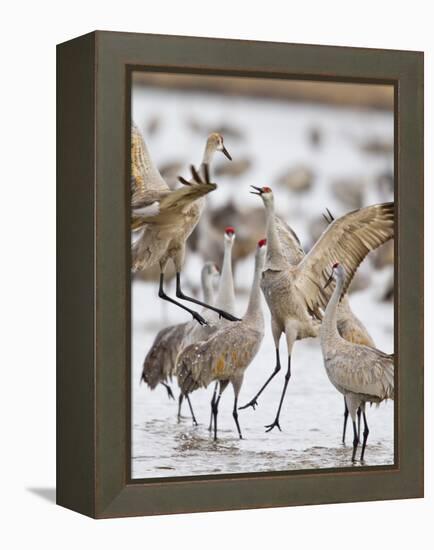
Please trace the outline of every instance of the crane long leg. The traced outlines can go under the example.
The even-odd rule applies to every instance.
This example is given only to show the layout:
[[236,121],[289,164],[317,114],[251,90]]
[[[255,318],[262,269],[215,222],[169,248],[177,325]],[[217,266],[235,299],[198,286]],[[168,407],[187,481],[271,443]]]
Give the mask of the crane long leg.
[[178,415],[177,413],[178,424],[181,420],[181,408],[183,400],[183,396],[184,397],[182,393],[180,393],[178,400]]
[[362,412],[360,406],[357,410],[357,427],[359,440],[360,442],[360,438],[361,432],[360,433],[361,422],[361,416]]
[[221,381],[218,396],[216,400],[215,399],[213,408],[214,422],[214,441],[218,440],[217,439],[217,421],[218,407],[221,397],[222,394],[228,383],[228,381]]
[[275,427],[282,431],[279,423],[279,419],[281,410],[285,395],[288,383],[291,376],[291,357],[289,354],[288,359],[288,367],[286,372],[285,377],[284,385],[280,400],[278,409],[275,420],[271,424],[264,426],[267,428],[266,432],[270,431]]
[[176,274],[176,296],[181,299],[189,301],[201,306],[212,310],[219,314],[219,316],[231,321],[240,321],[240,319],[234,316],[229,313],[224,311],[209,304],[207,304],[195,298],[185,295],[181,288],[180,274],[178,271]]
[[353,419],[353,434],[354,432],[353,446],[352,459],[351,459],[354,464],[355,461],[355,457],[357,449],[359,442],[358,434],[356,424],[356,423]]
[[214,441],[218,440],[217,439],[217,423],[218,405],[220,400],[221,394],[220,392],[217,398],[212,404],[213,421],[214,431]]
[[237,408],[238,400],[238,396],[236,395],[234,400],[233,415],[234,420],[236,424],[237,429],[239,436],[240,439],[243,439],[239,423],[238,418],[238,412]]
[[344,396],[344,404],[345,408],[344,413],[343,435],[342,436],[342,444],[345,445],[345,441],[346,429],[349,411],[347,405],[345,398]]
[[369,430],[366,417],[365,411],[363,409],[364,432],[363,433],[363,441],[361,454],[360,461],[363,462],[364,460],[364,455],[367,441],[369,433]]
[[196,427],[198,424],[198,423],[195,417],[191,402],[188,394],[187,393],[186,397],[190,410],[192,418],[193,423]]
[[202,325],[207,325],[206,321],[200,314],[193,310],[185,306],[167,295],[164,290],[164,273],[160,273],[159,296],[162,299],[172,303],[183,309],[191,314],[196,321],[198,321]]
[[257,393],[246,405],[239,407],[239,411],[248,408],[250,405],[255,411],[255,407],[258,406],[257,400],[258,398],[277,373],[281,370],[280,357],[279,350],[280,349],[276,348],[276,365],[273,372],[266,381],[261,388]]
[[218,386],[218,382],[216,382],[214,388],[213,395],[211,401],[211,411],[210,422],[208,430],[211,432],[213,427],[213,405],[216,399],[217,395]]
[[166,388],[168,395],[169,399],[175,399],[173,392],[169,384],[162,382],[162,385]]

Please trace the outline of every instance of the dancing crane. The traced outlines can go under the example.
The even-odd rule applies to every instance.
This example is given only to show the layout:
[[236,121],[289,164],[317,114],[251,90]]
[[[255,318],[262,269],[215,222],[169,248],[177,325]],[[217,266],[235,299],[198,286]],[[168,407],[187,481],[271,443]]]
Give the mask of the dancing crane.
[[132,143],[131,152],[133,193],[132,198],[132,230],[136,236],[132,245],[132,270],[144,269],[158,263],[160,267],[159,297],[174,304],[190,313],[202,325],[207,324],[203,316],[167,295],[164,290],[164,275],[169,259],[174,262],[176,273],[176,297],[214,310],[221,316],[232,321],[237,320],[234,316],[211,305],[186,295],[182,292],[180,274],[184,263],[186,241],[198,222],[202,211],[205,206],[205,195],[217,188],[216,184],[210,182],[208,166],[215,151],[222,151],[227,157],[231,158],[224,145],[222,136],[215,133],[210,135],[207,141],[200,170],[200,174],[192,165],[192,178],[189,182],[182,177],[178,178],[185,187],[171,191],[153,163],[139,130],[133,124],[132,131]]
[[[340,336],[349,342],[375,348],[375,344],[371,336],[366,328],[353,312],[350,306],[348,295],[344,295],[341,299],[338,306],[337,315],[337,328]],[[344,419],[342,437],[342,443],[345,444],[346,429],[349,411],[344,397]],[[323,214],[324,218],[329,224],[333,222],[335,218],[327,208],[327,214]],[[358,434],[360,434],[361,409],[357,408],[358,426]]]
[[275,419],[272,423],[266,426],[268,432],[276,427],[281,430],[279,419],[288,383],[291,376],[291,356],[293,346],[296,340],[318,336],[324,308],[328,302],[332,289],[323,287],[327,277],[327,266],[336,261],[338,256],[344,260],[348,273],[343,291],[344,295],[358,267],[368,253],[394,236],[394,203],[379,204],[353,211],[332,222],[324,232],[307,255],[304,254],[294,233],[275,216],[273,192],[269,187],[252,187],[256,190],[252,193],[261,196],[265,208],[267,225],[267,254],[261,286],[272,316],[271,326],[276,352],[276,365],[273,372],[259,391],[242,409],[249,407],[255,408],[259,396],[281,368],[279,350],[280,335],[285,334],[288,354],[288,361],[283,388]]
[[339,301],[347,285],[345,268],[338,262],[334,262],[332,272],[325,286],[329,286],[335,275],[336,279],[336,286],[326,308],[320,331],[321,346],[325,367],[329,380],[335,387],[343,395],[352,420],[354,437],[353,442],[352,462],[354,462],[359,441],[359,432],[356,427],[356,411],[360,408],[362,412],[364,425],[363,440],[360,461],[363,462],[366,445],[369,432],[365,410],[365,402],[378,403],[394,397],[394,356],[386,354],[374,348],[349,342],[340,336],[337,326],[337,312]]

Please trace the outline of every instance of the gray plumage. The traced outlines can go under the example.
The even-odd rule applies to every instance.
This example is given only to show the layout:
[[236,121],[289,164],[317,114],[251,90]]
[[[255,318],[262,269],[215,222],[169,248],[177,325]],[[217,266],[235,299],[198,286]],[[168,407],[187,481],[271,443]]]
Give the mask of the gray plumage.
[[[176,274],[176,297],[215,310],[214,307],[185,294],[181,287],[181,273],[185,260],[186,242],[198,222],[205,205],[205,195],[217,188],[217,184],[210,182],[209,171],[209,164],[215,151],[222,151],[230,160],[231,158],[224,146],[222,136],[216,133],[211,134],[208,138],[199,172],[191,165],[192,180],[188,181],[180,176],[179,180],[185,186],[179,189],[171,190],[153,164],[140,132],[133,125],[131,147],[132,181],[133,189],[131,205],[132,213],[131,228],[134,235],[139,235],[132,241],[132,271],[146,269],[158,263],[160,268],[159,297],[187,311],[200,324],[205,325],[206,321],[200,314],[166,294],[164,287],[164,277],[169,259],[174,263]],[[230,320],[237,320],[225,311],[219,309],[218,314]]]
[[359,439],[355,423],[357,409],[361,406],[365,427],[361,457],[363,461],[368,433],[365,410],[365,402],[379,403],[387,399],[394,399],[394,357],[384,353],[372,347],[348,342],[339,334],[337,326],[337,311],[340,298],[346,286],[346,273],[342,265],[335,263],[333,268],[337,281],[333,294],[326,308],[320,331],[321,345],[325,368],[330,381],[340,393],[344,395],[347,406],[353,422],[354,434],[352,461],[354,461]]
[[[189,332],[198,326],[193,320],[189,322],[178,324],[163,328],[158,333],[152,345],[145,358],[143,366],[141,379],[153,390],[160,383],[167,383],[171,381],[175,373],[177,360],[179,354],[185,346],[186,339],[188,338]],[[210,303],[214,303],[213,279],[218,272],[216,266],[211,262],[207,262],[202,269],[201,279],[204,299]]]
[[177,358],[182,346],[189,323],[183,323],[166,327],[159,331],[152,345],[145,358],[143,366],[141,379],[146,383],[151,390],[155,389],[158,384],[170,382],[175,372]]
[[[364,345],[375,348],[375,344],[371,336],[366,328],[353,312],[350,306],[348,295],[344,295],[341,299],[338,305],[337,312],[337,330],[341,337],[351,343]],[[345,444],[346,428],[349,411],[344,397],[344,417],[342,437],[342,443]],[[328,224],[332,223],[335,218],[327,208],[327,214],[322,214]],[[358,420],[358,434],[360,434],[360,420],[362,411],[359,408],[357,412]]]
[[238,421],[237,402],[245,371],[256,355],[260,347],[263,338],[264,326],[260,292],[260,280],[265,252],[265,241],[260,241],[255,257],[255,271],[248,306],[242,321],[232,323],[221,328],[207,340],[193,344],[184,349],[179,357],[177,370],[178,380],[182,394],[187,395],[200,387],[206,387],[213,381],[218,381],[220,385],[220,392],[213,406],[214,418],[214,437],[217,438],[217,414],[218,404],[222,393],[229,383],[233,385],[235,397],[233,413],[240,438],[242,437]]
[[[197,181],[194,177],[182,188],[171,190],[153,163],[144,141],[137,127],[132,125],[132,171],[135,184],[132,199],[132,231],[142,230],[140,237],[134,244],[132,249],[133,263],[133,270],[143,269],[157,263],[164,269],[169,259],[173,260],[178,272],[182,267],[185,255],[185,242],[195,227],[205,206],[205,195],[217,188],[215,184]],[[213,133],[208,138],[204,152],[201,167],[210,164],[216,151],[222,151],[223,143],[222,138],[219,134]]]
[[[271,327],[276,350],[276,366],[272,374],[258,393],[244,408],[257,405],[257,398],[280,369],[279,341],[282,333],[285,334],[288,353],[288,366],[283,389],[276,417],[272,424],[266,426],[269,431],[276,427],[280,429],[279,419],[287,385],[291,375],[291,353],[295,341],[306,338],[318,336],[323,312],[333,290],[331,285],[325,288],[328,268],[340,257],[347,269],[348,274],[343,291],[345,293],[359,265],[368,253],[394,236],[394,209],[393,202],[370,206],[347,214],[332,222],[323,233],[308,254],[304,255],[293,234],[278,222],[274,210],[274,200],[272,190],[267,187],[259,188],[252,186],[263,201],[266,212],[267,228],[267,256],[261,286],[272,316]],[[286,237],[284,241],[281,236],[283,232]]]

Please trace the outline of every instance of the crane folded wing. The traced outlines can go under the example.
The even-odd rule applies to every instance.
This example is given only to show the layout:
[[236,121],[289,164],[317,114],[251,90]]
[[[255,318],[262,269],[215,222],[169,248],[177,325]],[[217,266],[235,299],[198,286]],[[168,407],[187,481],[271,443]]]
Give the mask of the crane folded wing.
[[[354,358],[354,362],[343,362],[339,367],[333,370],[333,377],[334,383],[342,387],[348,392],[370,396],[373,401],[394,398],[394,364],[393,357],[383,353],[381,351],[363,346],[353,346],[352,351]],[[360,368],[354,368],[355,364],[359,364]]]

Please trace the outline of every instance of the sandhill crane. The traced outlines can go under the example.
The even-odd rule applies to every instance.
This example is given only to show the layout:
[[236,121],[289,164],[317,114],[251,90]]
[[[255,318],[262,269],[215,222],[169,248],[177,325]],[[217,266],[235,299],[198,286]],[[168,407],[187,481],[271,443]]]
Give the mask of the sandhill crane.
[[279,343],[281,334],[285,332],[288,355],[288,363],[284,384],[275,419],[272,423],[266,426],[268,432],[276,427],[281,430],[279,422],[280,414],[291,372],[291,355],[293,346],[296,340],[318,336],[322,312],[332,291],[323,287],[326,276],[326,266],[331,265],[339,256],[344,259],[349,273],[343,291],[344,295],[359,265],[368,253],[394,236],[394,207],[392,202],[370,206],[349,213],[331,223],[307,255],[304,254],[295,234],[280,222],[274,212],[274,199],[272,191],[269,187],[253,187],[256,193],[262,198],[266,213],[267,227],[267,256],[261,286],[272,316],[271,326],[276,352],[276,365],[274,371],[256,395],[242,408],[255,407],[259,396],[280,369]]
[[332,267],[332,272],[325,286],[328,287],[336,274],[336,286],[326,308],[320,331],[321,348],[328,378],[338,391],[343,394],[352,419],[354,436],[353,443],[352,462],[354,462],[359,440],[359,434],[355,423],[356,411],[360,407],[362,411],[364,424],[363,440],[360,460],[363,461],[369,431],[365,411],[365,402],[372,402],[379,403],[394,396],[394,356],[386,354],[374,348],[349,342],[340,336],[337,327],[337,312],[339,301],[347,285],[345,268],[339,262],[335,262]]
[[[234,285],[231,266],[231,254],[232,248],[235,238],[235,231],[233,227],[226,227],[224,235],[224,247],[225,251],[223,261],[223,265],[219,280],[217,297],[212,296],[212,300],[206,301],[230,313],[234,314],[235,310],[235,300]],[[190,327],[185,336],[183,347],[187,346],[198,341],[204,340],[210,337],[225,322],[230,322],[223,318],[219,318],[214,311],[207,311],[204,309],[201,313],[207,322],[206,326],[191,322]],[[216,265],[212,262],[206,262],[206,265]]]
[[[185,345],[185,341],[189,331],[196,327],[196,323],[190,322],[173,325],[160,330],[153,343],[144,360],[141,378],[152,390],[156,388],[158,384],[162,384],[166,389],[170,398],[174,398],[173,393],[167,382],[174,376],[178,356]],[[203,266],[201,276],[204,299],[207,303],[214,303],[214,292],[213,283],[214,279],[219,272],[217,267],[213,262],[208,262]],[[179,400],[178,411],[178,418],[180,418],[181,405],[183,400],[181,395]],[[196,422],[189,398],[188,402],[194,423]]]
[[[216,303],[218,307],[236,316],[236,307],[235,288],[232,267],[232,251],[236,236],[234,228],[231,226],[225,227],[224,244],[224,252],[221,276],[219,283]],[[209,431],[212,430],[214,404],[217,398],[218,382],[216,381],[211,403],[211,414],[209,426]],[[217,325],[221,326],[228,322],[228,321],[221,319]],[[196,341],[200,341],[199,337]]]
[[139,130],[133,124],[131,149],[132,179],[134,190],[132,198],[132,231],[140,231],[139,236],[132,245],[132,270],[143,269],[159,262],[160,272],[159,297],[176,305],[189,312],[195,320],[202,324],[207,324],[203,316],[167,295],[164,290],[164,275],[168,261],[173,260],[176,272],[176,297],[216,311],[228,320],[235,321],[235,317],[210,305],[184,294],[181,288],[180,274],[183,266],[185,254],[185,243],[198,221],[205,204],[205,195],[217,188],[216,184],[210,182],[208,168],[208,164],[217,150],[222,151],[227,157],[231,158],[224,145],[222,136],[215,133],[209,136],[205,149],[200,174],[191,166],[192,180],[188,182],[183,178],[179,178],[185,187],[171,191],[153,163]]
[[232,252],[236,237],[235,229],[231,226],[225,227],[224,238],[224,253],[221,273],[221,277],[219,281],[218,290],[216,301],[218,307],[235,315],[236,303],[234,281],[232,267]]
[[[356,316],[350,307],[350,303],[347,294],[340,299],[337,311],[337,328],[340,336],[350,343],[364,345],[370,347],[375,348],[375,344],[371,336],[366,328],[360,320]],[[346,427],[349,411],[344,397],[344,420],[342,438],[342,443],[345,444]],[[332,223],[335,218],[327,208],[327,214],[322,214],[328,224]],[[360,423],[362,410],[358,407],[357,411],[358,423],[358,434],[360,434]]]
[[185,395],[201,387],[206,387],[214,380],[219,382],[219,392],[217,397],[212,403],[214,430],[214,439],[217,440],[217,422],[218,406],[223,392],[230,382],[234,388],[234,399],[233,416],[240,439],[243,439],[238,419],[237,405],[239,392],[241,388],[245,371],[256,355],[263,339],[264,327],[260,290],[260,281],[265,255],[265,248],[266,240],[262,239],[258,244],[255,259],[254,277],[247,309],[242,321],[225,325],[207,340],[189,346],[179,355],[177,371],[181,392]]
[[[337,321],[337,328],[340,336],[350,343],[362,345],[375,348],[375,343],[364,325],[356,316],[350,307],[350,303],[347,295],[342,297],[342,298],[338,306]],[[342,436],[342,443],[345,444],[346,428],[349,413],[345,398],[344,400],[344,420]],[[358,420],[358,430],[360,434],[360,420],[362,411],[358,408],[357,412]]]
[[[225,228],[223,241],[224,253],[221,274],[219,281],[217,297],[215,301],[216,306],[234,315],[236,314],[236,304],[232,266],[232,251],[236,236],[235,230],[231,225]],[[218,319],[213,312],[203,313],[209,325],[203,326],[196,324],[186,335],[184,347],[191,344],[205,340],[209,337],[226,323],[230,323],[225,318]],[[209,427],[210,432],[212,428],[212,407],[217,395],[218,382],[216,382],[211,403],[211,417]]]

